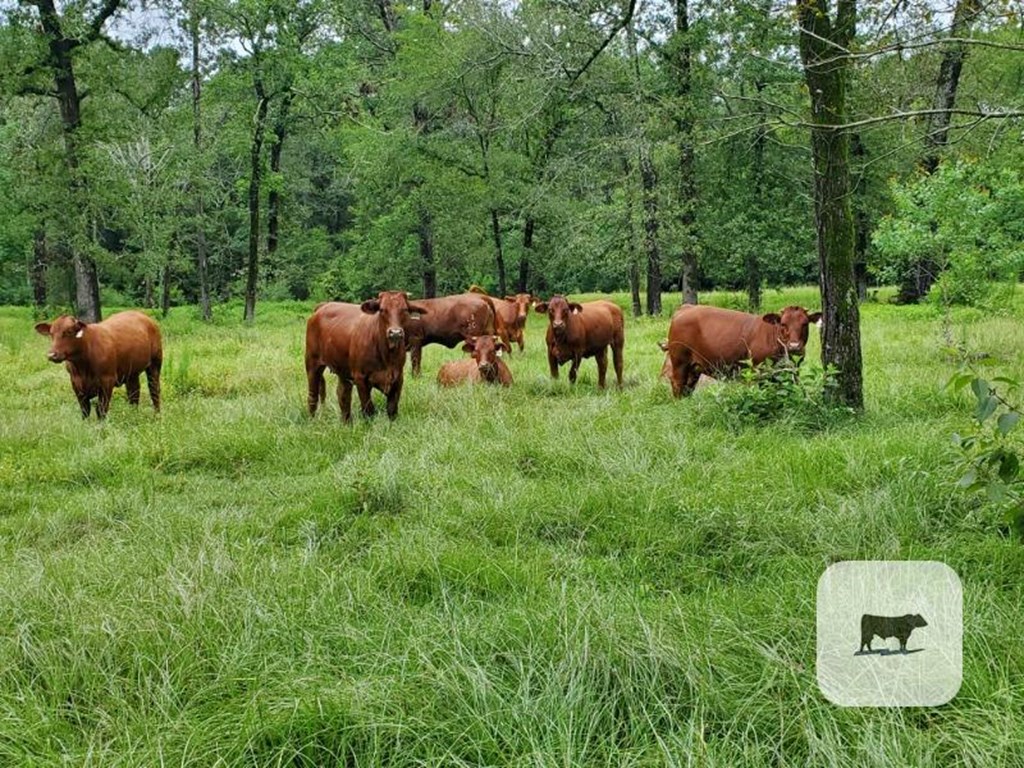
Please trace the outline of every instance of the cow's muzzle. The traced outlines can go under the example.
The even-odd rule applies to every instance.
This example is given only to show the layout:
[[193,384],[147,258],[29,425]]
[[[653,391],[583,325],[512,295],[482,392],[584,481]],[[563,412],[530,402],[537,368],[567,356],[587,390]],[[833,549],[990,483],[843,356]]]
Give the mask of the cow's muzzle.
[[64,361],[66,357],[55,352],[49,351],[46,356],[49,361],[53,363],[60,363]]
[[404,330],[399,327],[397,328],[389,328],[387,331],[387,338],[389,343],[396,344],[404,340],[405,336]]
[[496,369],[496,364],[489,362],[481,362],[478,366],[479,371],[483,376],[487,377],[491,376],[495,373]]

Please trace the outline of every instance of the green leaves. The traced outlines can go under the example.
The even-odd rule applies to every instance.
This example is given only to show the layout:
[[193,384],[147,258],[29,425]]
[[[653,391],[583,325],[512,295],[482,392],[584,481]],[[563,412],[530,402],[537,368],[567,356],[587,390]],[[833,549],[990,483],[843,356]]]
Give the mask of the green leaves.
[[962,371],[949,380],[946,387],[955,391],[968,387],[975,398],[974,420],[975,424],[973,431],[965,435],[954,433],[953,442],[962,452],[966,469],[957,482],[958,487],[972,493],[983,493],[989,502],[1005,509],[1006,518],[1017,533],[1024,533],[1024,486],[1020,475],[1022,447],[1010,437],[1021,418],[1021,411],[1006,398],[1013,397],[1020,391],[1020,381],[1006,376],[994,377],[993,381],[1001,385],[1006,395],[1000,394],[990,382],[971,371]]

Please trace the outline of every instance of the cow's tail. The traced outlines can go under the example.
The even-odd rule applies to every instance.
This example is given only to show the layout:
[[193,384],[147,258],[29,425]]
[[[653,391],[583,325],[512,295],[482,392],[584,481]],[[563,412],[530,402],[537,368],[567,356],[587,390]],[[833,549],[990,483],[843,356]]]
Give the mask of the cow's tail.
[[473,284],[469,287],[468,292],[469,292],[481,295],[486,297],[490,297],[487,291],[481,287],[475,284]]

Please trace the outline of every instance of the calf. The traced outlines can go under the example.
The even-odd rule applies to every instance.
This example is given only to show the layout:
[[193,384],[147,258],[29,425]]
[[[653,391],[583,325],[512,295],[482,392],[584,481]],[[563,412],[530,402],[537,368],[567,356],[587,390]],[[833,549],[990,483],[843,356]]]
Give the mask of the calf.
[[377,388],[387,399],[386,412],[390,419],[396,418],[402,387],[408,329],[414,321],[412,313],[425,314],[429,311],[418,304],[410,303],[405,292],[381,292],[377,298],[358,304],[332,302],[319,305],[307,322],[305,362],[308,384],[308,407],[311,417],[325,398],[324,370],[328,368],[338,376],[337,396],[342,419],[347,422],[351,420],[351,392],[354,383],[359,395],[362,413],[369,418],[376,413],[370,391]]
[[106,418],[114,387],[125,384],[130,405],[138,405],[140,394],[140,376],[145,371],[150,395],[155,412],[160,410],[160,374],[162,363],[162,342],[159,327],[150,317],[138,311],[127,311],[114,314],[104,321],[87,324],[71,316],[60,316],[51,323],[40,323],[35,326],[36,332],[51,337],[51,346],[46,357],[53,363],[65,363],[84,419],[91,413],[91,399],[97,398],[96,413],[99,420]]
[[[516,342],[521,352],[525,349],[525,342],[524,333],[530,308],[540,300],[528,293],[518,293],[514,295],[509,295],[502,299],[494,299],[494,304],[496,315],[497,332],[508,348],[511,354],[511,342]],[[487,295],[483,289],[475,285],[470,287],[470,292]]]
[[569,303],[564,296],[556,295],[546,302],[535,304],[535,312],[549,315],[549,324],[546,335],[549,367],[552,378],[558,378],[559,366],[571,360],[569,379],[571,383],[575,383],[581,359],[594,356],[598,367],[598,386],[604,389],[607,369],[607,351],[611,347],[618,386],[621,390],[623,379],[624,318],[621,309],[610,301],[600,300],[584,303]]
[[438,372],[438,384],[448,387],[454,386],[466,381],[499,384],[508,387],[513,383],[511,372],[499,355],[504,351],[508,351],[508,346],[495,336],[486,335],[468,338],[461,349],[471,354],[471,358],[446,362]]
[[671,320],[668,343],[669,376],[674,397],[690,394],[702,373],[713,375],[732,373],[741,361],[749,359],[756,365],[767,359],[776,360],[792,355],[803,355],[808,338],[809,325],[821,319],[821,312],[808,313],[803,307],[789,306],[777,313],[768,313],[760,316],[732,310],[702,305],[685,305],[676,312]]
[[424,309],[424,317],[414,320],[409,329],[408,343],[413,375],[418,376],[421,368],[422,348],[428,344],[441,344],[451,349],[469,337],[495,333],[498,326],[494,302],[490,297],[472,292],[452,296],[418,300],[417,305]]

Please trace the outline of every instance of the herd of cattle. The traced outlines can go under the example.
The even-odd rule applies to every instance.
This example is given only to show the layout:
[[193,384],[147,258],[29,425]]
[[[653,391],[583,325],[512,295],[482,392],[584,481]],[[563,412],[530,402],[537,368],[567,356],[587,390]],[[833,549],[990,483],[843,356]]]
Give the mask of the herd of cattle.
[[[544,302],[526,292],[503,298],[492,297],[474,286],[469,292],[453,296],[412,301],[405,292],[387,291],[361,304],[329,302],[318,305],[307,322],[305,356],[309,412],[313,416],[326,397],[325,371],[329,369],[339,377],[337,396],[343,420],[351,420],[352,386],[358,391],[363,415],[373,416],[372,389],[384,393],[388,417],[397,416],[407,350],[414,376],[420,373],[422,349],[426,344],[461,345],[470,357],[445,363],[438,373],[439,385],[450,386],[468,381],[512,385],[513,376],[500,354],[512,352],[513,341],[523,351],[525,326],[530,309],[548,316],[546,339],[550,375],[557,379],[560,366],[570,362],[569,380],[574,384],[582,360],[593,356],[598,366],[598,386],[605,387],[609,349],[619,389],[623,383],[624,316],[621,308],[609,301],[571,302],[559,294]],[[758,315],[702,305],[686,305],[673,314],[667,342],[659,343],[666,356],[663,371],[676,397],[692,392],[702,374],[721,375],[735,369],[745,359],[755,363],[804,353],[810,323],[819,322],[822,314],[791,305],[777,313]],[[36,331],[51,338],[48,360],[65,364],[84,418],[88,418],[94,398],[98,419],[106,416],[114,387],[125,384],[130,404],[139,404],[141,374],[145,372],[154,409],[159,410],[162,345],[158,324],[140,311],[124,311],[91,325],[69,316],[36,325]]]

